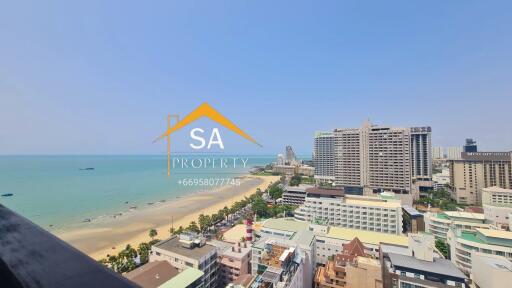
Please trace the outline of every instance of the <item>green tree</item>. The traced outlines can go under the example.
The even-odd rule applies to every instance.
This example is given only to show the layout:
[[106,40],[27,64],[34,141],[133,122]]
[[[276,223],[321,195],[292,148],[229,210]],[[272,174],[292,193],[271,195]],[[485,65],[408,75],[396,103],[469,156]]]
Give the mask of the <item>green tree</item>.
[[156,229],[150,229],[149,232],[149,236],[153,241],[154,237],[156,237],[158,233]]
[[274,185],[269,188],[268,192],[271,198],[275,200],[281,198],[284,191],[281,187],[277,185]]
[[260,197],[258,197],[253,201],[252,205],[252,209],[256,214],[257,216],[261,217],[265,217],[268,215],[268,211],[269,209],[266,202]]
[[435,241],[435,246],[441,253],[445,258],[448,258],[448,248],[447,244],[443,241],[438,239],[438,240]]
[[186,229],[187,231],[199,233],[200,231],[200,230],[196,222],[194,221],[192,221]]
[[290,186],[299,186],[297,185],[301,184],[302,180],[302,176],[300,175],[293,175],[289,183]]
[[140,260],[141,264],[144,264],[148,262],[149,258],[149,252],[151,248],[151,247],[148,243],[142,242],[144,243],[140,243],[137,250],[139,257],[140,255]]
[[198,218],[198,222],[200,231],[203,233],[212,225],[211,217],[208,215],[200,214]]

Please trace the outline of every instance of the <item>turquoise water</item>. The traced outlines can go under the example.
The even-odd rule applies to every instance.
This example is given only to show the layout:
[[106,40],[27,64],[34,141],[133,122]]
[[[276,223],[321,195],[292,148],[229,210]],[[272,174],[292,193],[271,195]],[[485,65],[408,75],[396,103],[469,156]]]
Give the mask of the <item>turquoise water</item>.
[[[184,186],[177,183],[180,179],[203,178],[230,178],[246,174],[251,167],[273,162],[276,156],[241,156],[249,159],[245,168],[241,166],[224,168],[201,168],[197,169],[177,167],[171,171],[171,177],[166,177],[166,156],[0,156],[0,194],[13,193],[13,197],[0,197],[0,203],[10,208],[46,229],[53,230],[60,230],[81,222],[86,218],[95,218],[126,211],[133,205],[140,207],[147,206],[147,202],[168,201],[189,193],[213,188],[205,186]],[[242,157],[222,155],[176,156],[187,159],[210,157]],[[87,167],[94,167],[94,170],[79,170]]]

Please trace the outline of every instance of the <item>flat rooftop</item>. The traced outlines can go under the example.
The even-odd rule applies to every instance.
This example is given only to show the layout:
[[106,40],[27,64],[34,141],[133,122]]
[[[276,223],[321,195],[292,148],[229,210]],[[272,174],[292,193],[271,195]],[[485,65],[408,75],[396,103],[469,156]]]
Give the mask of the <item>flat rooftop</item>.
[[191,267],[184,270],[176,276],[164,283],[163,285],[159,286],[159,288],[183,288],[187,287],[195,281],[197,280],[205,274],[201,271],[197,269]]
[[461,159],[454,160],[457,161],[463,160],[478,161],[511,161],[512,159],[512,152],[462,152],[461,155]]
[[384,233],[369,231],[354,229],[345,228],[339,227],[331,227],[328,232],[326,236],[331,238],[347,240],[349,241],[357,237],[363,244],[367,244],[378,245],[382,242],[383,243],[395,244],[396,245],[408,246],[408,237],[399,235]]
[[374,197],[367,197],[370,198],[375,198],[373,199],[369,199],[359,198],[346,197],[345,199],[345,203],[351,205],[370,206],[374,207],[389,208],[399,208],[401,207],[401,203],[397,201],[384,201]]
[[431,273],[463,279],[468,278],[449,260],[438,258],[434,258],[432,262],[428,261],[420,260],[412,256],[408,256],[399,254],[389,253],[388,255],[391,262],[393,266],[397,266],[421,271],[426,271]]
[[486,237],[497,238],[503,239],[512,240],[512,233],[511,231],[507,231],[488,229],[476,228],[476,231],[480,233]]
[[272,219],[267,219],[263,224],[263,228],[266,228],[279,230],[291,232],[297,232],[307,230],[309,229],[309,223],[300,221],[296,221],[295,219],[291,218],[270,218]]
[[134,270],[129,272],[123,276],[127,277],[126,278],[143,287],[148,288],[154,287],[158,287],[175,276],[179,274],[178,270],[174,267],[167,261],[154,261],[141,266]]
[[342,197],[345,195],[343,190],[341,189],[326,189],[314,187],[306,189],[306,194],[307,192],[308,196],[321,196],[338,197]]
[[184,256],[190,258],[194,259],[199,260],[206,255],[216,249],[214,246],[207,244],[201,247],[197,247],[190,249],[183,247],[179,240],[179,236],[175,236],[165,240],[164,240],[156,244],[155,247]]
[[450,217],[455,218],[463,218],[479,220],[485,220],[485,217],[483,213],[462,212],[459,211],[445,211],[443,213]]

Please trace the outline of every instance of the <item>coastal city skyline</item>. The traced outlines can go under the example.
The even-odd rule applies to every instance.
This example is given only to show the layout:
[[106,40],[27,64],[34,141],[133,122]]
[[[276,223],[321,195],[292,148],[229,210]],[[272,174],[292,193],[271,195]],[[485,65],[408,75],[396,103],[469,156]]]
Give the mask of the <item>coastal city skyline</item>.
[[[184,114],[206,101],[253,134],[265,146],[260,150],[233,141],[233,152],[277,153],[284,145],[293,145],[298,154],[308,154],[312,147],[311,135],[317,130],[330,130],[340,127],[359,127],[367,118],[376,124],[409,127],[415,125],[432,127],[434,146],[457,146],[467,138],[478,139],[483,150],[500,151],[512,148],[512,133],[494,133],[508,130],[508,108],[511,104],[510,76],[512,41],[508,36],[510,3],[501,1],[491,4],[475,1],[452,1],[440,4],[413,4],[406,1],[396,5],[377,3],[364,7],[351,2],[330,1],[314,7],[303,2],[261,3],[160,3],[145,7],[125,4],[121,14],[115,4],[91,1],[69,10],[69,5],[46,5],[36,1],[28,5],[8,3],[0,11],[1,31],[5,45],[0,46],[0,93],[2,101],[0,108],[0,154],[165,154],[165,149],[150,142],[164,128],[167,114]],[[294,122],[289,117],[300,114],[311,115],[306,121]]]
[[512,284],[512,135],[510,126],[512,82],[512,1],[375,1],[371,4],[358,1],[156,1],[136,3],[131,1],[41,2],[30,0],[0,4],[0,253],[0,287],[7,288],[393,288],[504,288]]

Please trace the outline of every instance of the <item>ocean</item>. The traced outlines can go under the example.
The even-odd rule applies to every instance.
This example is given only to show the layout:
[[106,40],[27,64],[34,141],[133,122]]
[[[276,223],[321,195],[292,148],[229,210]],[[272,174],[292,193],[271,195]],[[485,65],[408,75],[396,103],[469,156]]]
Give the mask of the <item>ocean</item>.
[[[64,231],[81,223],[86,219],[97,219],[128,211],[130,206],[147,207],[149,203],[156,203],[163,200],[170,201],[179,197],[206,189],[218,188],[220,184],[209,186],[195,185],[191,179],[229,179],[246,174],[255,166],[262,166],[275,161],[275,156],[221,155],[177,155],[174,163],[186,162],[203,163],[205,158],[217,159],[226,158],[227,165],[223,167],[209,165],[197,166],[176,166],[171,171],[171,176],[167,177],[167,170],[166,156],[151,155],[143,156],[0,156],[0,194],[13,193],[12,197],[0,197],[0,203],[50,231]],[[235,157],[247,159],[245,167],[241,165],[242,161],[231,160]],[[84,170],[84,168],[95,168],[92,170]]]

